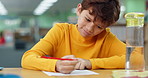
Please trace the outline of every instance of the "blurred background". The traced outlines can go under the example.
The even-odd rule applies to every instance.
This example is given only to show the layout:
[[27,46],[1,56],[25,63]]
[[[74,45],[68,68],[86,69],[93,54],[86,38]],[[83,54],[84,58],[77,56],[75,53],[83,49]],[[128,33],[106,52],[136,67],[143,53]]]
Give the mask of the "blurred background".
[[[5,67],[21,67],[20,62],[21,64],[21,58],[24,52],[28,50],[36,43],[42,38],[43,38],[50,29],[56,23],[64,23],[64,22],[76,24],[77,20],[77,17],[75,13],[77,5],[77,4],[81,2],[83,0],[0,0],[0,66]],[[126,31],[125,28],[126,24],[125,20],[124,15],[129,12],[141,12],[145,14],[145,24],[144,28],[145,36],[145,51],[147,51],[148,52],[148,35],[146,35],[148,32],[148,0],[120,0],[121,6],[121,11],[120,18],[117,23],[113,24],[115,25],[110,26],[111,30],[121,41],[125,42]],[[148,59],[148,53],[146,55],[146,59]]]

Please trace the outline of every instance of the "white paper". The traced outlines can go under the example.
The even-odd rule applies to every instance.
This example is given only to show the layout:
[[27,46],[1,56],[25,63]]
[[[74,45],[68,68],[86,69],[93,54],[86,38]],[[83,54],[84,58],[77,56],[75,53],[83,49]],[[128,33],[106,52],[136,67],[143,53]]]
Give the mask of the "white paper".
[[86,70],[75,70],[73,71],[69,74],[64,74],[55,72],[51,72],[43,71],[41,71],[49,76],[65,76],[78,75],[95,75],[100,74],[92,71]]

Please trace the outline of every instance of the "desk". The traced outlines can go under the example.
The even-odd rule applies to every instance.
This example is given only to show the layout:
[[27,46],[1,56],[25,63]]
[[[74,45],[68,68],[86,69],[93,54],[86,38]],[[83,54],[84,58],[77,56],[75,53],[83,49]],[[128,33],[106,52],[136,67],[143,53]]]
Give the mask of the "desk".
[[40,71],[28,70],[29,69],[17,68],[5,68],[1,71],[0,72],[0,73],[7,74],[15,74],[21,76],[23,78],[112,78],[112,70],[93,70],[93,71],[101,74],[98,75],[90,75],[76,76],[49,76],[45,74]]

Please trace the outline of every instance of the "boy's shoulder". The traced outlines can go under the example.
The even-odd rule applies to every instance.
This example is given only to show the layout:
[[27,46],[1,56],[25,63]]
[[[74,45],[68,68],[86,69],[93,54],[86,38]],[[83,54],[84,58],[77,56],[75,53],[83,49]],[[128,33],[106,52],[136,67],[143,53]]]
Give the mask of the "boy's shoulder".
[[75,24],[65,23],[57,23],[53,26],[57,26],[63,29],[63,28],[66,29],[71,29],[74,25],[75,27]]
[[54,25],[65,26],[71,26],[76,24],[64,23],[57,23]]

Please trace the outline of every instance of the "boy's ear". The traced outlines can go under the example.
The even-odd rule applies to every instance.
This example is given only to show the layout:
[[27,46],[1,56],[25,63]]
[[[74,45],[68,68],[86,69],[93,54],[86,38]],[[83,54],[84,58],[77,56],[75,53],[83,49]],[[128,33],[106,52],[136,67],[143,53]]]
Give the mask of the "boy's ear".
[[81,12],[82,6],[80,3],[77,5],[76,13],[78,17],[79,16]]

